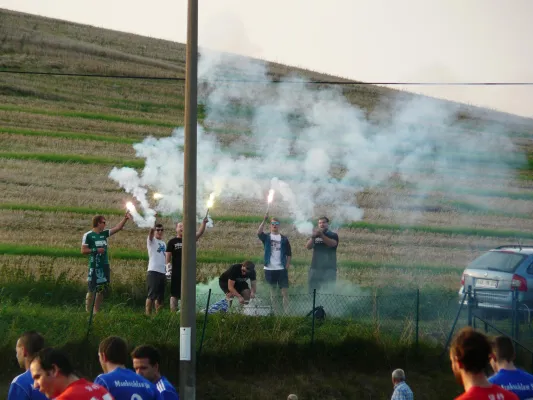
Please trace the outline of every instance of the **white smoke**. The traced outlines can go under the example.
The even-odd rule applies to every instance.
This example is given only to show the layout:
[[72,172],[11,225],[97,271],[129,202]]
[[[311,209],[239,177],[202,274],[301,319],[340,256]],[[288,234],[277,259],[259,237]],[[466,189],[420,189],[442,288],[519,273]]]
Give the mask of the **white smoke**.
[[[356,203],[356,194],[366,188],[387,187],[392,175],[412,184],[418,193],[428,193],[435,190],[449,190],[467,180],[493,171],[507,181],[512,177],[505,155],[514,154],[512,141],[500,132],[466,129],[457,119],[458,107],[422,97],[399,98],[392,106],[377,108],[369,117],[346,99],[340,87],[316,88],[298,76],[289,76],[278,82],[272,82],[266,63],[237,56],[202,50],[199,66],[199,101],[204,106],[206,115],[202,126],[198,126],[198,220],[204,217],[208,196],[214,191],[216,199],[246,199],[266,205],[266,194],[271,187],[280,194],[287,213],[300,233],[310,233],[318,213],[328,215],[334,226],[363,219],[364,212]],[[141,226],[150,221],[156,210],[163,213],[181,212],[183,205],[183,161],[184,129],[176,128],[170,137],[159,139],[151,137],[134,146],[137,156],[147,161],[140,176],[131,168],[114,168],[109,176],[138,200],[145,216],[143,221],[134,221]],[[492,163],[481,163],[468,157],[472,154],[491,153]],[[164,196],[155,204],[148,204],[147,193],[151,190],[159,192]],[[255,152],[252,156],[238,155],[243,150]],[[224,138],[224,146],[214,133]]]

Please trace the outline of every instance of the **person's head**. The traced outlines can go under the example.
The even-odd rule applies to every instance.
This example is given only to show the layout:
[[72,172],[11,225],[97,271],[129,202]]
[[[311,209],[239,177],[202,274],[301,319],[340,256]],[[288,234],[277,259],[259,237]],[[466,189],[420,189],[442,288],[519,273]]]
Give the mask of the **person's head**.
[[123,366],[127,363],[128,355],[127,344],[122,338],[115,336],[111,336],[106,338],[100,342],[98,351],[99,355],[99,360],[102,367],[103,371],[107,373],[111,366]]
[[155,347],[148,345],[142,345],[137,347],[132,351],[131,356],[133,360],[133,368],[137,374],[142,376],[153,383],[157,382],[160,378],[160,366],[161,360],[159,352]]
[[298,398],[296,394],[289,394],[288,398],[286,399],[289,400],[298,400]]
[[489,361],[492,351],[490,342],[486,335],[476,331],[470,327],[466,327],[459,332],[452,343],[450,349],[450,358],[452,370],[457,381],[463,386],[464,376],[469,375],[477,375],[483,373]]
[[245,261],[242,263],[241,270],[242,274],[247,276],[251,272],[255,270],[255,264],[251,261]]
[[270,222],[270,229],[271,233],[275,234],[279,234],[280,226],[280,222],[277,218],[273,217]]
[[176,225],[176,233],[177,237],[182,237],[183,233],[184,226],[183,222],[178,222]]
[[392,381],[393,385],[395,385],[401,382],[405,381],[405,374],[404,370],[401,369],[397,369],[392,372]]
[[24,332],[17,341],[16,346],[16,354],[17,360],[21,368],[28,369],[30,363],[37,353],[44,348],[44,339],[42,335],[37,332],[33,330]]
[[325,230],[329,228],[329,219],[325,216],[323,216],[318,219],[318,228],[322,230]]
[[101,215],[97,215],[92,218],[92,227],[100,231],[103,231],[105,227],[107,222],[105,217]]
[[34,387],[51,399],[56,397],[64,391],[68,385],[67,379],[74,374],[74,369],[68,357],[63,351],[51,348],[45,348],[38,352],[30,365],[30,372],[34,383]]
[[498,364],[509,363],[514,363],[515,358],[516,356],[515,349],[512,339],[506,336],[502,335],[495,337],[492,341],[492,355],[490,359],[491,366],[496,373],[500,369]]
[[160,240],[163,238],[164,228],[162,224],[160,223],[159,223],[155,225],[155,232],[154,236],[158,239]]

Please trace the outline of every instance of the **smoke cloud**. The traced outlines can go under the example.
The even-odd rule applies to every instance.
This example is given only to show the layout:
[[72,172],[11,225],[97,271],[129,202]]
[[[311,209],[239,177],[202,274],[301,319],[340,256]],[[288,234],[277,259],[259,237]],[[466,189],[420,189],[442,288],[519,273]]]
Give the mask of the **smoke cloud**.
[[[356,194],[366,189],[391,187],[391,179],[409,184],[417,200],[435,191],[454,193],[455,188],[468,186],[481,177],[493,176],[499,186],[513,179],[514,168],[525,161],[525,157],[518,155],[512,141],[504,132],[477,125],[473,127],[458,119],[460,106],[423,97],[400,95],[367,113],[346,100],[342,87],[319,87],[310,84],[302,77],[289,75],[274,83],[264,62],[233,55],[202,50],[199,63],[199,100],[205,112],[205,119],[198,127],[198,220],[204,217],[208,199],[213,192],[215,201],[235,199],[254,201],[265,206],[269,188],[276,191],[274,203],[281,201],[298,231],[307,234],[311,232],[314,220],[321,214],[327,214],[334,225],[361,220],[365,212],[357,205]],[[153,224],[155,212],[166,213],[183,212],[183,161],[184,129],[176,128],[169,137],[159,139],[149,137],[134,146],[136,156],[147,161],[141,174],[130,168],[113,168],[109,176],[136,199],[143,213],[135,221],[139,227]],[[151,191],[164,195],[158,200],[148,200]]]

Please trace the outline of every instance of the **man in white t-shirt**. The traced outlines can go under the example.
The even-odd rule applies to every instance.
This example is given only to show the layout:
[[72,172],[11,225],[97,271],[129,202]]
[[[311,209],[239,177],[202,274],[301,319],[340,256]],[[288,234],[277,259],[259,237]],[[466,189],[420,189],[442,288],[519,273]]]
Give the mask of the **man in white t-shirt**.
[[155,302],[156,313],[161,308],[164,300],[164,296],[166,281],[166,268],[165,259],[166,243],[162,240],[164,230],[163,225],[159,223],[152,227],[147,238],[147,245],[149,260],[147,275],[147,285],[148,293],[146,301],[146,314],[149,315],[151,314],[154,302]]
[[270,234],[264,233],[264,225],[268,218],[268,214],[266,214],[256,233],[264,246],[264,261],[265,279],[270,286],[273,306],[275,307],[274,294],[276,287],[280,287],[283,300],[283,306],[286,313],[288,306],[288,289],[289,285],[288,270],[290,266],[291,256],[291,247],[288,238],[280,233],[280,221],[276,218],[271,218],[270,225]]

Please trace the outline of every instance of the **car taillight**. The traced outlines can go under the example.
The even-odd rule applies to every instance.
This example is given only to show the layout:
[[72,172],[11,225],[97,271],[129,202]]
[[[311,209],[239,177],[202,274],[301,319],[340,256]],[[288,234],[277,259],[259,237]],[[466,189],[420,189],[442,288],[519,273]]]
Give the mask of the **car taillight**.
[[511,284],[511,288],[515,288],[519,291],[527,291],[527,282],[525,278],[521,276],[514,274],[512,277]]
[[464,286],[465,282],[465,278],[466,274],[464,273],[463,272],[461,279],[461,286]]

